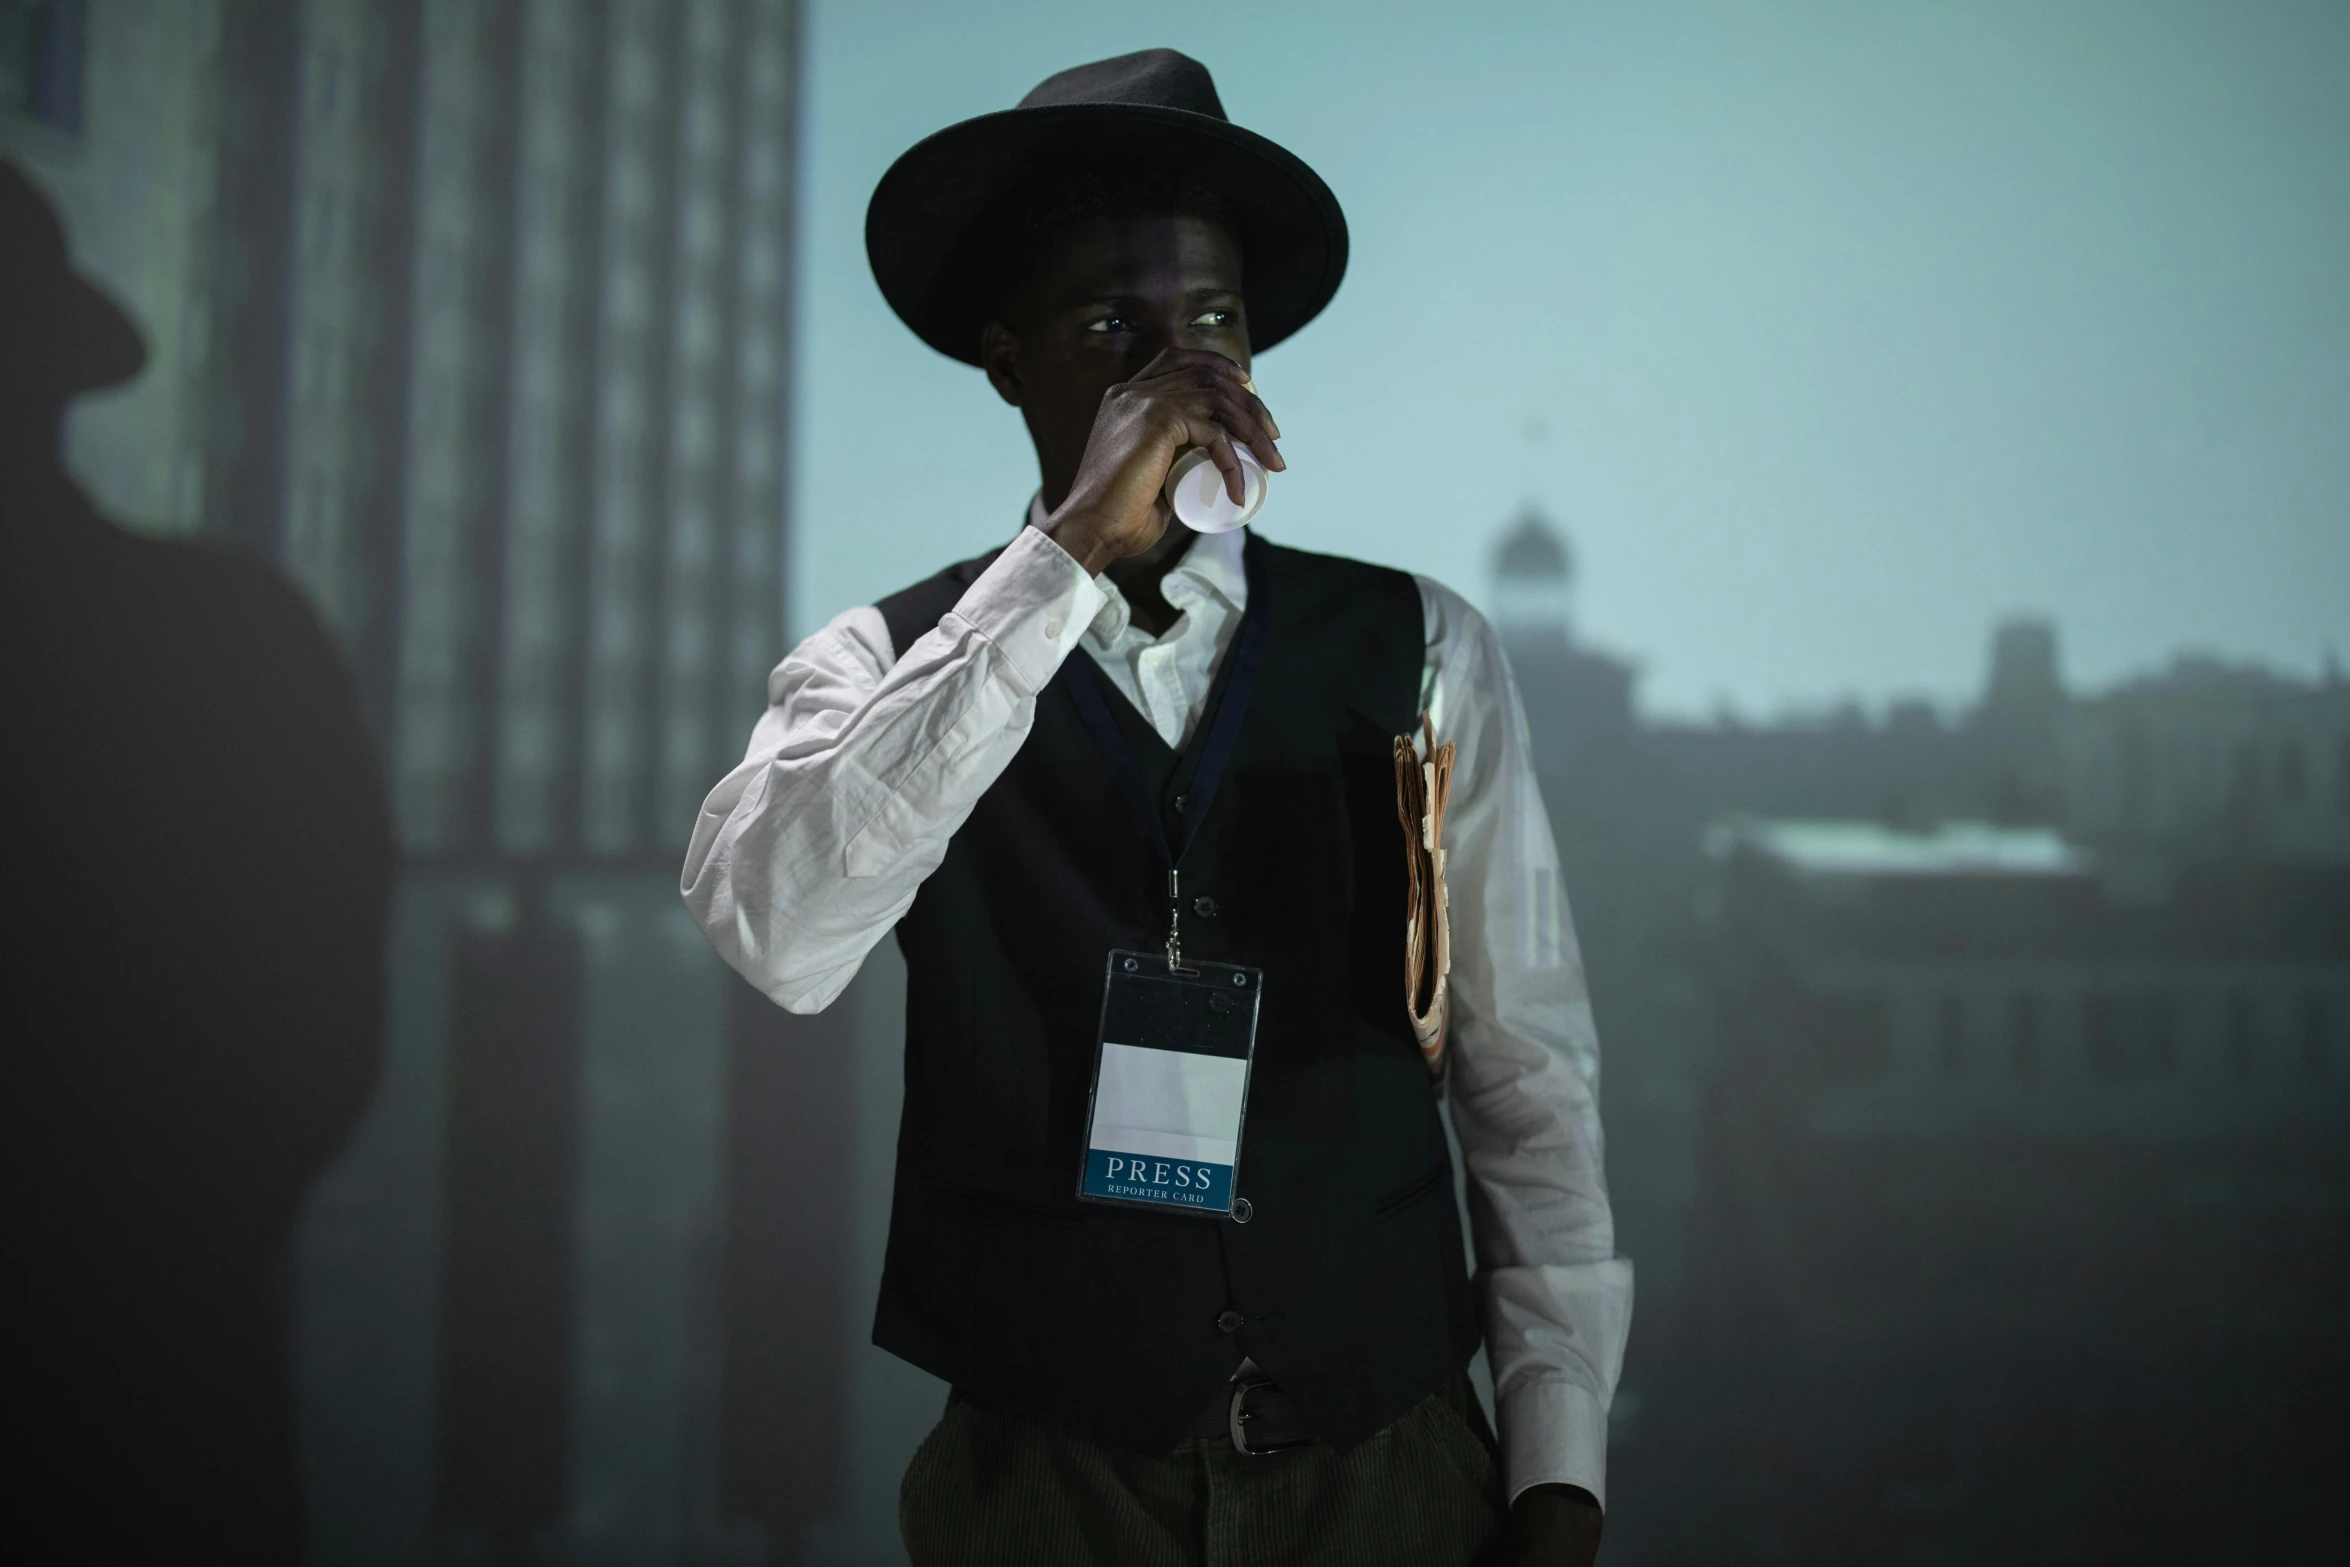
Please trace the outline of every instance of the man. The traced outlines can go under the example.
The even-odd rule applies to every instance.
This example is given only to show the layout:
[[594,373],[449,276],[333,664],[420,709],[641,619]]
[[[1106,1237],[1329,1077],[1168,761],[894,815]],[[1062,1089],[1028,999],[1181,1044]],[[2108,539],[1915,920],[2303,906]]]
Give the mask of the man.
[[206,547],[133,536],[97,516],[60,461],[61,414],[75,394],[132,378],[146,355],[135,326],[70,266],[57,216],[15,167],[0,162],[0,685],[9,731],[0,751],[0,875],[8,916],[0,950],[0,1158],[7,1168],[6,1301],[14,1452],[3,1489],[9,1538],[41,1560],[299,1562],[302,1550],[291,1400],[289,1243],[302,1197],[358,1120],[381,1056],[382,940],[392,871],[388,811],[346,673],[332,644],[298,595],[263,567]]
[[[876,1342],[954,1383],[955,1398],[905,1476],[900,1519],[917,1564],[1023,1562],[1590,1562],[1598,1539],[1606,1420],[1630,1311],[1630,1266],[1616,1258],[1600,1163],[1591,1018],[1513,687],[1490,628],[1447,589],[1391,571],[1172,525],[1161,489],[1179,453],[1204,447],[1240,498],[1235,442],[1279,473],[1279,427],[1248,378],[1253,354],[1302,327],[1336,291],[1347,239],[1335,198],[1299,159],[1227,121],[1203,67],[1156,50],[1058,74],[1009,111],[950,128],[913,149],[882,179],[867,220],[868,249],[885,296],[926,342],[983,370],[1027,422],[1042,476],[1024,528],[1005,548],[832,622],[782,663],[746,758],[705,803],[684,870],[685,899],[727,960],[787,1009],[822,1009],[893,926],[909,961],[906,1109]],[[1226,1217],[1139,1211],[1079,1200],[1107,954],[1153,954],[1174,939],[1183,958],[1263,975],[1237,1187]],[[1424,724],[1458,751],[1447,837],[1456,957],[1446,1095],[1433,1091],[1404,1003],[1405,855],[1393,748]],[[1447,1106],[1467,1163],[1501,1436],[1499,1462],[1463,1370],[1477,1343],[1442,1117]]]

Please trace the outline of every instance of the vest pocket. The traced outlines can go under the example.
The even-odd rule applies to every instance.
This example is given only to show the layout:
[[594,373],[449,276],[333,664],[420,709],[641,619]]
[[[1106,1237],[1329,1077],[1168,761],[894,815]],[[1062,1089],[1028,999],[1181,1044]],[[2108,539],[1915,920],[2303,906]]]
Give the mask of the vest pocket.
[[1432,1168],[1421,1176],[1381,1198],[1373,1206],[1373,1215],[1377,1218],[1389,1217],[1418,1202],[1440,1188],[1449,1188],[1451,1170],[1448,1163]]

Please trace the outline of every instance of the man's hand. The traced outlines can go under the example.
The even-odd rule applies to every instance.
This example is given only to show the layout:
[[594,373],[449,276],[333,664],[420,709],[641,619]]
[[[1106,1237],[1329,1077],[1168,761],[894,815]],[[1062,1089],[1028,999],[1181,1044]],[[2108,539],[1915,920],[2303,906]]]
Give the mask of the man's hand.
[[1243,474],[1232,443],[1245,443],[1268,470],[1281,471],[1286,465],[1274,445],[1279,430],[1237,363],[1215,352],[1168,348],[1131,379],[1111,386],[1103,397],[1070,492],[1044,529],[1093,575],[1114,561],[1149,550],[1163,536],[1172,515],[1161,492],[1176,456],[1188,447],[1204,447],[1223,475],[1235,503],[1243,499]]
[[1513,1505],[1509,1539],[1497,1560],[1504,1567],[1592,1567],[1602,1533],[1603,1514],[1595,1499],[1581,1488],[1560,1484],[1533,1485],[1519,1495]]

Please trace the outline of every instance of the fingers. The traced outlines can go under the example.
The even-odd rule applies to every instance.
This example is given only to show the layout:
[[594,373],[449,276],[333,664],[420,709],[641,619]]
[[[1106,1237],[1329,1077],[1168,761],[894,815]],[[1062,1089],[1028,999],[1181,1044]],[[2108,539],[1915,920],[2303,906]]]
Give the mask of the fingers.
[[1162,350],[1125,386],[1171,412],[1179,412],[1184,425],[1184,444],[1206,449],[1225,478],[1227,491],[1237,505],[1245,500],[1245,477],[1233,445],[1245,445],[1262,468],[1276,472],[1287,471],[1287,462],[1279,449],[1280,430],[1245,369],[1230,358],[1210,351],[1170,347]]
[[1231,436],[1221,430],[1203,447],[1224,478],[1226,493],[1236,506],[1246,506],[1246,481],[1244,468],[1234,450]]
[[1273,438],[1278,439],[1280,435],[1279,428],[1258,394],[1252,379],[1243,383],[1248,405]]
[[[1232,447],[1245,444],[1257,464],[1270,471],[1282,471],[1287,467],[1271,436],[1249,408],[1237,399],[1194,391],[1180,402],[1171,397],[1161,401],[1161,407],[1174,416],[1176,438],[1180,447],[1197,447],[1213,455],[1219,468],[1231,476],[1227,488],[1233,491],[1236,503],[1242,501],[1239,457]],[[1229,467],[1224,457],[1214,455],[1220,451],[1231,454]]]
[[[1248,446],[1257,461],[1269,471],[1286,471],[1287,463],[1278,448],[1279,428],[1243,371],[1228,358],[1203,351],[1169,349],[1157,357],[1146,371],[1128,384],[1182,411],[1188,425],[1206,419],[1233,439]],[[1206,447],[1215,439],[1215,432],[1195,428],[1186,443]]]
[[1261,465],[1271,471],[1284,471],[1287,465],[1276,444],[1278,433],[1262,403],[1251,394],[1224,389],[1211,395],[1210,417],[1236,440],[1248,446]]

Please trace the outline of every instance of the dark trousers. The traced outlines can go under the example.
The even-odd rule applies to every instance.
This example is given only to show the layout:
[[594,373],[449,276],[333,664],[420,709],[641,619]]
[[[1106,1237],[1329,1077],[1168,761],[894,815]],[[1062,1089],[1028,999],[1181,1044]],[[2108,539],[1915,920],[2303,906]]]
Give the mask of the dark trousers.
[[1243,1457],[1226,1440],[1186,1437],[1166,1459],[1131,1454],[1050,1424],[980,1405],[957,1392],[908,1467],[901,1490],[901,1531],[915,1567],[1291,1567],[1469,1564],[1498,1541],[1507,1515],[1491,1434],[1464,1376],[1343,1456],[1322,1443],[1263,1457]]

